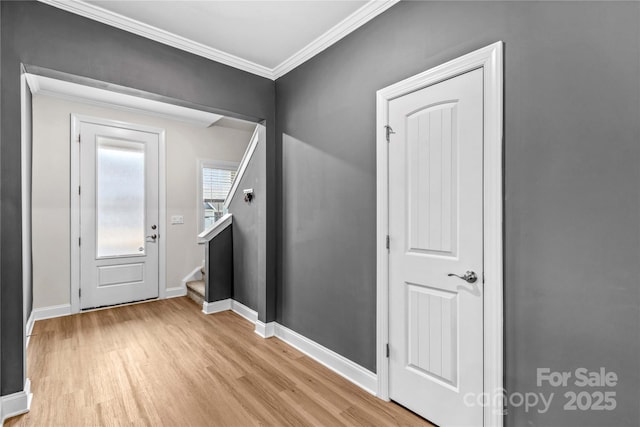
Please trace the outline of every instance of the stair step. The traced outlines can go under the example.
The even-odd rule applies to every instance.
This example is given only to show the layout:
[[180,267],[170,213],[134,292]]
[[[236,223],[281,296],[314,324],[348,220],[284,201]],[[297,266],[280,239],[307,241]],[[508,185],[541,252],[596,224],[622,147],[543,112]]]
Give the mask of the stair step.
[[205,292],[205,284],[204,280],[197,280],[195,281],[191,281],[186,284],[187,288],[192,290],[197,293],[203,296],[204,296]]
[[191,281],[186,283],[187,291],[187,296],[195,302],[200,305],[204,302],[205,290],[205,284],[204,280],[198,280],[196,281]]

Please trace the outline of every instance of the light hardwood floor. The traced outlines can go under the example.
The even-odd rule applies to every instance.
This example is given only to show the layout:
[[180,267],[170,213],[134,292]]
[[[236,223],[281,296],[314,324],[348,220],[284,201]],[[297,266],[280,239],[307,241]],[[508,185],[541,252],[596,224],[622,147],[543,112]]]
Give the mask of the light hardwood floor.
[[7,420],[5,426],[97,426],[126,425],[179,426],[351,426],[430,426],[427,422],[396,404],[379,400],[276,338],[264,339],[254,333],[252,324],[231,311],[205,316],[196,304],[184,297],[125,306],[36,322],[28,349],[28,372],[34,395],[31,411],[27,414]]

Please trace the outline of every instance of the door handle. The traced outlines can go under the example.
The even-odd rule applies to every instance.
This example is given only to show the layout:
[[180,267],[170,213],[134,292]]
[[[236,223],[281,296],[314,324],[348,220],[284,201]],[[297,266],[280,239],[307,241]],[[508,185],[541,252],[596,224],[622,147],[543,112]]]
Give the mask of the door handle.
[[153,234],[149,236],[146,236],[146,238],[149,238],[153,240],[156,240],[158,236],[155,234]]
[[466,281],[466,282],[471,283],[475,283],[477,280],[477,276],[475,272],[473,271],[468,271],[462,276],[452,273],[447,274],[448,277],[454,276]]

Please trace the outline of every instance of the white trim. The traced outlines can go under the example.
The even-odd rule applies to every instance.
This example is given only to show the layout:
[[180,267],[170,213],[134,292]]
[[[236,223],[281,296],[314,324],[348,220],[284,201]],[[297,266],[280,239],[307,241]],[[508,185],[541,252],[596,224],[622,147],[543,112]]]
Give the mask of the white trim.
[[388,359],[386,355],[386,345],[389,341],[388,326],[388,252],[386,246],[386,240],[388,233],[388,146],[386,140],[386,132],[384,127],[388,120],[388,99],[378,90],[376,98],[376,109],[377,115],[376,124],[376,206],[376,299],[376,372],[378,377],[377,396],[384,400],[389,401],[388,384]]
[[257,75],[268,78],[273,80],[273,70],[269,68],[253,62],[188,39],[158,28],[79,0],[38,0],[44,3],[117,28],[196,55]]
[[[378,375],[377,394],[381,398],[389,401],[388,380],[388,360],[385,353],[385,346],[388,341],[388,252],[386,248],[386,238],[388,231],[388,147],[384,127],[388,122],[388,103],[393,99],[474,69],[484,68],[484,205],[484,392],[492,396],[503,392],[503,220],[502,215],[503,193],[502,185],[503,173],[502,159],[503,153],[503,52],[503,42],[498,42],[377,91],[377,331],[377,371]],[[484,408],[484,426],[499,427],[503,425],[503,409],[494,398],[491,405]]]
[[0,413],[1,415],[0,424],[3,424],[9,418],[29,412],[33,395],[30,390],[30,380],[26,378],[23,390],[12,394],[0,397]]
[[232,302],[231,298],[223,300],[212,302],[208,302],[204,301],[202,310],[204,314],[212,314],[220,312],[225,311],[231,310]]
[[[288,344],[370,393],[375,395],[378,381],[376,374],[351,361],[343,356],[317,343],[290,329],[275,322],[264,323],[258,319],[258,315],[256,311],[232,299],[227,299],[210,303],[203,302],[203,314],[212,314],[231,310],[255,325],[255,333],[264,338],[276,337]],[[71,314],[71,307],[68,303],[63,305],[34,309],[32,315],[33,321],[69,315]]]
[[375,395],[377,387],[377,375],[339,354],[321,345],[286,327],[276,323],[275,326],[275,336],[348,380],[370,393]]
[[202,267],[200,266],[195,268],[187,275],[181,280],[180,286],[176,287],[168,288],[165,293],[165,299],[184,296],[188,295],[187,294],[187,288],[186,284],[191,281],[200,280],[202,279]]
[[[80,299],[79,295],[80,283],[80,248],[77,243],[80,238],[80,196],[77,191],[70,190],[70,261],[70,291],[71,313],[80,313]],[[79,169],[80,161],[80,149],[79,144],[73,141],[80,135],[80,118],[73,115],[71,116],[70,153],[70,189],[80,188],[80,173]]]
[[228,311],[230,310],[236,313],[252,323],[258,322],[258,313],[254,310],[230,298],[223,300],[203,303],[203,312],[206,314],[212,314],[224,311]]
[[203,313],[208,314],[231,310],[240,315],[255,325],[255,333],[263,338],[276,337],[288,344],[370,393],[375,395],[377,387],[377,375],[343,356],[276,322],[265,323],[259,320],[257,312],[232,299],[227,299],[211,303],[203,302]]
[[22,367],[23,381],[26,381],[26,375],[27,357],[26,350],[28,343],[28,322],[31,318],[27,319],[27,295],[32,295],[33,286],[32,263],[32,229],[31,225],[32,203],[32,139],[32,102],[28,102],[27,90],[31,91],[25,73],[22,73],[20,80],[21,118],[21,202],[22,210],[21,219],[22,241],[22,282],[23,304],[22,310],[23,342],[23,363]]
[[40,81],[37,77],[37,75],[32,74],[24,72],[23,75],[26,79],[28,85],[32,93],[32,94],[37,93],[41,90],[40,85]]
[[215,222],[207,229],[200,233],[197,237],[198,244],[204,244],[208,242],[214,238],[230,225],[233,221],[233,215],[228,213],[223,216]]
[[[484,380],[485,390],[491,397],[504,392],[504,362],[503,358],[504,346],[504,262],[503,255],[504,235],[503,212],[503,181],[504,177],[503,154],[504,137],[503,132],[503,42],[498,42],[486,48],[479,55],[484,54],[485,84],[485,136],[484,159],[484,289]],[[488,427],[502,427],[504,423],[504,408],[497,405],[484,409],[484,425]]]
[[276,322],[271,322],[265,323],[259,320],[256,320],[255,325],[255,333],[264,338],[269,338],[275,336],[275,328]]
[[172,104],[155,100],[71,82],[34,74],[25,74],[34,95],[42,95],[99,106],[127,112],[141,113],[157,117],[179,121],[203,128],[209,127],[222,118],[223,116],[209,112]]
[[258,320],[258,312],[237,301],[230,299],[226,299],[209,303],[205,301],[203,304],[203,312],[206,314],[211,314],[230,310],[241,316],[255,325],[255,333],[264,338],[274,336],[274,321],[266,324]]
[[215,169],[219,169],[233,171],[237,174],[240,162],[205,159],[197,159],[197,171],[196,169],[198,186],[196,206],[198,214],[198,228],[199,232],[204,231],[204,213],[205,215],[203,204],[203,175],[202,168]]
[[168,287],[165,291],[165,296],[164,298],[166,299],[185,296],[187,295],[187,291],[186,286],[181,286],[169,288]]
[[72,313],[72,306],[69,304],[61,304],[57,305],[39,308],[33,308],[31,316],[34,322],[40,320],[48,319],[53,318],[71,315]]
[[186,284],[191,281],[202,280],[202,267],[197,267],[183,278],[179,287],[171,288],[167,289],[167,299],[176,296],[184,296],[182,295],[173,295],[169,296],[170,290],[177,289],[182,289],[185,296],[187,291]]
[[28,347],[32,333],[35,322],[35,318],[32,309],[32,312],[29,317],[26,324],[25,331],[25,336],[26,334],[25,341],[25,349]]
[[41,2],[67,11],[138,35],[155,41],[259,76],[275,80],[320,53],[397,3],[400,0],[371,0],[314,40],[275,67],[270,68],[186,38],[113,12],[80,0],[38,0]]
[[308,60],[317,55],[340,40],[356,30],[400,1],[401,0],[374,0],[368,2],[326,32],[284,61],[275,67],[272,71],[272,79],[278,79]]
[[71,256],[71,313],[77,313],[81,312],[79,295],[80,283],[80,249],[77,243],[80,236],[80,196],[76,190],[80,184],[80,144],[76,143],[80,132],[80,123],[91,123],[100,125],[125,128],[154,134],[158,135],[158,151],[158,224],[159,228],[158,233],[159,250],[158,257],[158,299],[166,299],[166,232],[163,228],[167,228],[166,203],[166,133],[164,129],[155,127],[77,114],[71,114],[71,132],[70,136],[71,166],[70,188],[71,222],[70,238]]
[[257,124],[249,143],[246,149],[235,177],[230,190],[225,200],[224,209],[227,210],[231,202],[242,179],[255,150],[259,141],[265,137],[265,125]]
[[231,305],[231,310],[253,323],[256,323],[258,320],[258,313],[254,310],[238,302],[239,301],[232,300]]
[[[165,229],[160,229],[158,235],[159,250],[158,259],[158,288],[159,286],[158,298],[163,299],[167,298],[166,277],[167,259],[167,239],[169,226],[167,223],[167,187],[166,183],[167,177],[166,135],[165,129],[157,129],[160,131],[158,135],[159,139],[158,178],[158,215],[159,213],[158,224]],[[185,288],[185,296],[186,294],[186,286]]]

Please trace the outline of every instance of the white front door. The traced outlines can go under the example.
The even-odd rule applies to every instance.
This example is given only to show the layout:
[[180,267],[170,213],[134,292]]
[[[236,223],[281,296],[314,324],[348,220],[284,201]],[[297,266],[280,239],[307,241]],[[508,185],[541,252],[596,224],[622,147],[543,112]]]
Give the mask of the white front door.
[[81,121],[80,126],[80,264],[80,307],[84,309],[143,300],[158,297],[159,221],[158,187],[159,138],[158,134],[131,129],[124,126],[111,126]]
[[[389,396],[394,400],[440,426],[481,426],[483,422],[483,407],[465,405],[465,395],[472,393],[475,400],[483,391],[483,69],[477,69],[389,101],[389,124],[395,132],[389,144],[389,228],[390,242],[389,265]],[[466,276],[467,280],[451,275]]]

